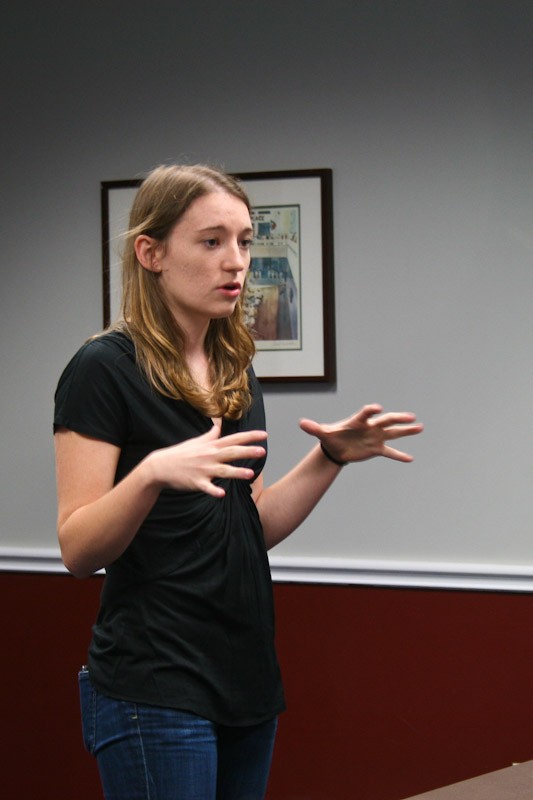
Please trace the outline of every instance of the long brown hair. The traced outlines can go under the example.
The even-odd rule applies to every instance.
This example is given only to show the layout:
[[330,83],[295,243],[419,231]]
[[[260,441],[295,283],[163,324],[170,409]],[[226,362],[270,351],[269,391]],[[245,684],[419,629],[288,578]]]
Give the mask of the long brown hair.
[[147,378],[158,391],[172,398],[186,400],[208,416],[238,419],[250,406],[251,398],[247,372],[255,350],[254,342],[243,320],[241,295],[231,316],[210,321],[205,344],[209,363],[211,387],[209,392],[197,385],[192,377],[184,357],[184,333],[169,310],[160,291],[157,275],[139,265],[134,245],[137,236],[144,234],[164,243],[176,223],[196,199],[211,192],[221,190],[241,199],[250,210],[250,202],[241,184],[231,176],[217,169],[203,165],[185,166],[160,166],[149,174],[138,190],[130,214],[129,230],[126,235],[122,263],[122,294],[121,319],[112,328],[127,332],[135,344],[137,361]]

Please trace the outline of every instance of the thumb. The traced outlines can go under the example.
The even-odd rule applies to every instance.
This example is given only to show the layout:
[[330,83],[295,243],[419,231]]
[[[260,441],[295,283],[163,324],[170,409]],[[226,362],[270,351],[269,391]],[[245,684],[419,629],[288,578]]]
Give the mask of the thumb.
[[320,436],[323,432],[322,426],[318,423],[312,420],[304,418],[300,420],[299,427],[306,433],[314,436],[320,438]]

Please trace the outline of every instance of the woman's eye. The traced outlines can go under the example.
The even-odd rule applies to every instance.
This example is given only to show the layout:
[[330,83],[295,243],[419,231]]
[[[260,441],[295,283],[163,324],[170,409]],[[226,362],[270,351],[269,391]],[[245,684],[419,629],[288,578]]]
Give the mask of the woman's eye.
[[212,249],[216,247],[218,243],[218,240],[214,238],[212,239],[205,240],[205,243],[207,247]]
[[241,246],[245,249],[249,249],[252,245],[253,244],[253,240],[251,239],[244,239],[243,241],[242,239]]

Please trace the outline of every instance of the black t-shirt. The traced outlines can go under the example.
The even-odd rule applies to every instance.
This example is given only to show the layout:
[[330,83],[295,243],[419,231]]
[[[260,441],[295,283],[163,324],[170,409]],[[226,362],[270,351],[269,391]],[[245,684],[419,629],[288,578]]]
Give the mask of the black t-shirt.
[[[220,724],[249,725],[271,718],[284,709],[283,691],[274,645],[274,615],[270,572],[261,525],[248,481],[221,480],[227,494],[221,500],[200,492],[163,490],[127,550],[107,568],[99,612],[89,651],[89,672],[98,690],[115,698],[190,711]],[[125,335],[114,331],[85,344],[65,368],[57,388],[54,424],[119,446],[121,450],[115,481],[119,481],[151,451],[206,433],[213,422],[188,403],[167,398],[151,387],[136,365],[133,342]],[[240,421],[223,420],[222,435],[244,430],[266,428],[260,385],[250,369],[253,405]],[[264,459],[242,462],[260,474]]]

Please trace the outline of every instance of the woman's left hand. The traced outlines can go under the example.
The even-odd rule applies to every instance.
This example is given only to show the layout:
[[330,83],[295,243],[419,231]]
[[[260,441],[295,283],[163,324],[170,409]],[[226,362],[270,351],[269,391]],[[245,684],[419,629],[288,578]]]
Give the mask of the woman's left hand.
[[393,412],[383,413],[382,407],[376,404],[369,404],[352,416],[339,422],[328,424],[321,424],[308,419],[301,419],[300,426],[303,431],[318,438],[330,455],[339,462],[352,462],[361,461],[380,456],[403,462],[411,462],[414,457],[402,451],[389,446],[387,442],[395,439],[418,434],[423,431],[423,424],[417,423],[415,414],[404,412]]

